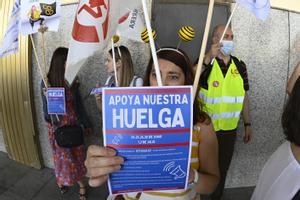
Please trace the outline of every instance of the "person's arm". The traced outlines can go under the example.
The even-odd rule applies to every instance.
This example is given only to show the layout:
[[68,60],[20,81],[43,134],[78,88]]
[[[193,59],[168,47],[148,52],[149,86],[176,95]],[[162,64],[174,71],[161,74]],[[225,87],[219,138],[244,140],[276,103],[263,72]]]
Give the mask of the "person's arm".
[[[195,187],[197,192],[201,194],[209,194],[213,192],[219,182],[220,177],[218,159],[218,143],[217,139],[216,134],[213,129],[212,123],[206,124],[207,123],[202,123],[200,127],[201,127],[201,141],[199,145],[200,164],[199,177],[198,182],[197,182]],[[193,180],[195,175],[193,171],[191,169],[191,175],[190,179]]]
[[300,75],[300,61],[297,66],[295,68],[291,76],[288,81],[287,86],[287,93],[290,95],[293,89],[295,83],[299,77]]
[[243,139],[245,144],[251,141],[252,137],[252,131],[251,126],[250,113],[249,102],[249,98],[247,92],[246,90],[243,104],[242,115],[244,123],[245,131],[244,137]]
[[105,183],[107,180],[110,173],[117,171],[121,169],[121,164],[123,164],[124,160],[122,157],[116,156],[116,151],[110,148],[97,146],[98,145],[92,145],[88,147],[87,153],[87,157],[85,161],[85,165],[87,169],[87,175],[89,178],[89,185],[92,187],[97,187]]

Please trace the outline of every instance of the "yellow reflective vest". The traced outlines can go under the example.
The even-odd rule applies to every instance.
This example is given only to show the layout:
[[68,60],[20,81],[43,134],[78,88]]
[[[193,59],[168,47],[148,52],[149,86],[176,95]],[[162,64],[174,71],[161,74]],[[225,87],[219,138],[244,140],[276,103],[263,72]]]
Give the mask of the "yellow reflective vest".
[[212,119],[214,130],[217,131],[223,130],[224,131],[229,130],[233,130],[237,128],[238,123],[243,106],[243,103],[245,94],[243,78],[241,76],[232,58],[231,63],[225,77],[224,76],[219,65],[217,61],[215,60],[210,74],[207,81],[208,85],[208,89],[201,88],[199,93],[200,101],[203,103],[204,107],[203,109],[209,114]]

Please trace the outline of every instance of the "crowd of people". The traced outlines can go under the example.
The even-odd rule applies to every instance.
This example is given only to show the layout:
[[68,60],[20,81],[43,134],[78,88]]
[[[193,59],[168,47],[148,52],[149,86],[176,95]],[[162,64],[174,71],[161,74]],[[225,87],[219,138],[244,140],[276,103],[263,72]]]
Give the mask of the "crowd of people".
[[[232,159],[237,132],[238,123],[241,116],[244,124],[244,144],[250,143],[252,137],[251,120],[249,108],[249,97],[247,93],[249,89],[249,84],[246,64],[239,58],[232,55],[234,47],[233,38],[234,34],[230,28],[226,30],[224,40],[219,44],[221,36],[225,29],[225,25],[217,25],[213,31],[211,41],[212,45],[205,55],[204,64],[204,69],[201,75],[197,97],[193,105],[193,132],[192,136],[193,142],[189,175],[189,187],[185,190],[132,193],[121,195],[109,196],[108,199],[142,199],[171,199],[186,200],[199,199],[201,194],[204,199],[221,200],[229,167]],[[120,157],[114,149],[102,146],[90,145],[86,151],[83,144],[75,147],[69,148],[60,147],[55,140],[55,134],[57,127],[76,124],[82,126],[86,134],[91,132],[91,126],[81,101],[78,89],[80,85],[78,79],[70,88],[64,80],[65,63],[68,51],[66,48],[58,48],[53,55],[48,76],[49,87],[64,87],[66,92],[66,115],[55,116],[47,114],[47,102],[45,92],[45,85],[42,85],[42,93],[45,117],[49,132],[49,139],[52,149],[54,161],[54,167],[57,184],[62,193],[66,192],[69,186],[79,183],[79,196],[81,200],[87,199],[86,190],[86,185],[83,179],[87,175],[90,187],[98,187],[106,182],[110,174],[121,169],[126,158]],[[287,141],[283,143],[265,164],[252,197],[253,200],[267,200],[300,199],[300,91],[300,63],[295,69],[287,84],[287,91],[290,96],[282,114],[282,125]],[[105,87],[124,87],[157,86],[157,79],[152,59],[149,60],[144,79],[135,75],[132,59],[129,50],[124,45],[110,49],[106,64],[107,72],[111,74],[105,83]],[[168,86],[193,85],[194,80],[194,69],[191,61],[186,53],[178,48],[166,47],[157,50],[158,61],[163,85]],[[98,93],[95,97],[98,109],[102,112],[102,95]],[[115,69],[112,63],[115,56]]]

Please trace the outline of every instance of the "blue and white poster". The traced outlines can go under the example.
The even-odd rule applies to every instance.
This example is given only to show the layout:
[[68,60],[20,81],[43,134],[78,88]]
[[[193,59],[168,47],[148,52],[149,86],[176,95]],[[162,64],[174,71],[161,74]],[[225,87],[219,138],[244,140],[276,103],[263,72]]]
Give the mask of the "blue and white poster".
[[47,100],[48,114],[55,114],[62,115],[66,114],[66,110],[65,95],[65,88],[48,88],[47,91]]
[[192,99],[192,89],[189,85],[179,87],[151,87],[129,88],[103,88],[103,123],[104,145],[116,149],[119,155],[125,158],[125,162],[120,171],[110,175],[109,182],[109,189],[111,194],[147,191],[184,189],[187,187],[192,136]]

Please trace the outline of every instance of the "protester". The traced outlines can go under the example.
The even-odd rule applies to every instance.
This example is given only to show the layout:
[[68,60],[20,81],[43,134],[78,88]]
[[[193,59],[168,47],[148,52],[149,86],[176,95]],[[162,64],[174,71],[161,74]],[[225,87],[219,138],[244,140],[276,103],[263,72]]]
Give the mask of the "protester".
[[249,101],[247,93],[249,87],[246,66],[244,62],[231,55],[234,49],[233,34],[230,28],[228,28],[225,34],[224,39],[220,44],[219,42],[225,29],[225,25],[219,25],[214,28],[212,36],[212,43],[211,48],[206,55],[204,60],[205,68],[200,79],[200,87],[201,87],[199,96],[201,101],[204,103],[204,107],[212,119],[215,132],[216,130],[219,146],[219,162],[221,178],[218,186],[215,192],[211,196],[211,200],[217,200],[221,199],[223,192],[227,173],[232,159],[237,132],[238,122],[240,118],[240,113],[242,112],[245,130],[244,143],[248,143],[251,139],[252,135],[249,108]]
[[[114,47],[117,74],[118,86],[121,87],[136,87],[143,86],[143,79],[139,77],[134,75],[134,69],[132,60],[130,52],[127,47],[123,46],[118,46],[120,47]],[[115,81],[114,73],[112,49],[110,49],[108,57],[106,63],[106,69],[109,74],[111,74],[106,81],[105,85],[104,86],[112,87],[117,86],[116,82]],[[95,96],[98,109],[101,111],[102,109],[102,95],[100,94],[96,94]],[[98,83],[97,87],[101,86]]]
[[[193,142],[198,144],[192,147],[192,155],[191,168],[189,174],[189,183],[193,182],[196,175],[194,174],[195,170],[199,174],[199,179],[194,185],[189,187],[187,190],[175,191],[169,191],[134,193],[130,193],[123,195],[123,197],[118,196],[117,199],[136,199],[138,196],[138,199],[163,199],[188,200],[195,199],[199,194],[208,194],[213,192],[219,180],[218,157],[218,149],[216,136],[213,130],[212,124],[208,115],[199,109],[198,101],[195,101],[194,106],[194,117]],[[191,64],[185,53],[173,48],[165,48],[158,51],[157,55],[161,73],[163,85],[166,86],[192,85],[194,77]],[[121,166],[125,159],[115,155],[116,151],[106,147],[90,146],[88,150],[88,155],[85,163],[88,170],[88,176],[90,177],[89,184],[94,187],[101,185],[106,181],[110,173],[120,170]],[[156,76],[152,60],[151,60],[147,68],[144,86],[157,86]]]
[[288,82],[287,86],[287,90],[288,94],[291,94],[292,91],[295,83],[298,78],[299,78],[300,74],[300,61],[297,66],[295,68]]
[[42,93],[44,117],[47,124],[50,144],[52,149],[54,164],[55,175],[57,184],[62,194],[68,191],[68,186],[72,186],[77,182],[79,185],[79,194],[80,200],[86,200],[86,190],[84,180],[86,173],[86,169],[84,165],[84,161],[86,157],[86,153],[84,145],[76,146],[78,147],[68,148],[60,147],[57,142],[55,136],[55,131],[59,128],[68,125],[77,125],[85,127],[85,132],[90,132],[90,124],[81,101],[81,98],[79,92],[79,82],[77,81],[70,87],[66,84],[64,77],[66,60],[68,52],[68,48],[58,47],[53,54],[49,71],[48,76],[49,85],[52,87],[65,87],[66,107],[66,115],[49,115],[47,108],[46,89],[43,83],[42,86]]
[[300,79],[299,77],[295,82],[294,86],[288,101],[285,107],[282,117],[282,123],[283,131],[287,141],[282,144],[272,155],[267,162],[263,168],[261,173],[257,184],[251,200],[281,200],[285,199],[294,200],[300,200],[300,122]]

